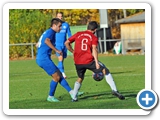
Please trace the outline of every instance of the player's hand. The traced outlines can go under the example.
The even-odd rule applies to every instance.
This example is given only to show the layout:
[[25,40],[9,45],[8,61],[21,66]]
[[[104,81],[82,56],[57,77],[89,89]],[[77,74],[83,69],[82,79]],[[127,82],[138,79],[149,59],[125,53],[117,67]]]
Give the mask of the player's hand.
[[61,55],[63,55],[62,51],[57,50],[55,51]]
[[39,47],[39,43],[37,42],[35,46],[36,46],[37,49]]
[[100,67],[99,63],[96,63],[96,69],[99,69]]

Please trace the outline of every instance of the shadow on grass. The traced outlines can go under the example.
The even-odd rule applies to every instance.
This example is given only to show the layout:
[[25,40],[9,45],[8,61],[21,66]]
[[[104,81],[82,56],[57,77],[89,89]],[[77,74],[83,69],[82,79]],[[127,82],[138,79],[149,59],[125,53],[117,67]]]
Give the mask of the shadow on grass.
[[[91,93],[87,92],[85,93],[78,98],[81,99],[85,99],[94,98],[98,98],[96,97],[104,99],[104,98],[108,99],[112,99],[117,97],[111,94],[113,93],[109,92],[104,92],[98,93],[99,92],[94,93]],[[119,92],[125,97],[126,101],[127,99],[136,98],[137,94],[137,91],[131,91],[127,92]]]
[[[22,100],[18,100],[10,102],[9,103],[9,109],[67,109],[65,108],[70,109],[76,108],[74,109],[85,108],[119,108],[123,108],[121,107],[127,108],[126,104],[132,104],[132,101],[135,101],[136,97],[138,92],[136,91],[126,91],[120,92],[121,94],[125,96],[126,99],[122,101],[128,100],[128,102],[120,102],[118,98],[111,94],[111,92],[107,92],[104,91],[100,92],[84,92],[84,94],[80,96],[79,97],[79,101],[75,103],[71,102],[71,98],[70,97],[68,94],[64,94],[58,97],[57,95],[57,98],[62,102],[54,103],[48,102],[47,103],[46,98],[36,98],[38,99],[31,98],[33,99],[27,98]],[[112,106],[103,106],[106,101]],[[137,106],[136,102],[134,102],[135,108],[137,108]],[[113,104],[116,102],[117,102],[117,104]],[[90,102],[91,101],[93,102]]]
[[111,72],[111,74],[120,74],[129,73],[136,72],[134,71],[123,71],[121,72]]
[[[120,74],[129,73],[136,72],[134,71],[123,71],[121,72],[111,72],[111,74]],[[71,76],[66,79],[77,79],[79,77],[77,76]],[[91,75],[85,75],[85,78],[92,77],[92,73]]]

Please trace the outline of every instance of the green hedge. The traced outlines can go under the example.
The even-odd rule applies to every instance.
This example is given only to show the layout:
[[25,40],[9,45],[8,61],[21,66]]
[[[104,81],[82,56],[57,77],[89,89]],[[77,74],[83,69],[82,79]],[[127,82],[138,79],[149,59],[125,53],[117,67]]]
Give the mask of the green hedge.
[[[41,34],[47,29],[49,28],[50,24],[50,20],[52,19],[52,15],[51,13],[47,13],[43,11],[39,10],[35,10],[27,9],[29,10],[23,9],[12,9],[8,12],[10,12],[9,19],[9,44],[24,43],[37,43]],[[27,57],[31,57],[31,46],[29,45],[18,46],[20,45],[16,46],[10,46],[9,49],[9,56],[10,58]],[[76,33],[77,31],[86,30],[86,26],[85,25],[81,26],[70,26],[72,34]],[[34,45],[34,55],[36,55],[36,48]]]
[[[52,14],[47,13],[49,14],[43,13],[43,12],[39,10],[25,9],[10,9],[9,14],[9,44],[24,43],[36,43],[38,40],[40,36],[44,31],[50,27],[50,21],[52,18]],[[31,55],[31,50],[30,46],[10,46],[9,51],[9,57],[12,58],[24,56],[25,57],[30,57]],[[36,53],[36,48],[34,48],[34,53]]]

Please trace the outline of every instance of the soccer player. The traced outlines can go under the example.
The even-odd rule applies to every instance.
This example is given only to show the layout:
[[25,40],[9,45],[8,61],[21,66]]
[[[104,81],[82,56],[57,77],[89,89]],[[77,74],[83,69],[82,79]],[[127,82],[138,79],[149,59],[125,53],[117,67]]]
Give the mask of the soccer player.
[[[64,60],[67,56],[67,48],[65,46],[65,42],[67,39],[67,34],[69,39],[70,36],[71,38],[71,33],[69,24],[67,22],[63,21],[62,23],[62,27],[60,32],[58,33],[56,33],[56,39],[55,46],[56,44],[56,49],[62,51],[63,54],[59,54],[57,51],[56,54],[58,58],[58,66],[57,66],[61,72],[64,78],[68,78],[67,77],[64,71],[64,63],[63,65]],[[56,17],[62,20],[63,20],[63,14],[62,12],[58,12]]]
[[53,50],[59,54],[62,55],[62,51],[56,49],[55,46],[55,34],[61,30],[62,22],[61,20],[57,18],[53,18],[51,21],[51,25],[50,28],[45,31],[41,36],[38,42],[37,47],[36,64],[37,62],[38,66],[42,68],[48,75],[52,77],[52,79],[50,83],[50,87],[49,94],[47,98],[47,101],[52,102],[58,102],[60,101],[56,98],[55,98],[54,94],[58,83],[60,83],[70,94],[71,96],[72,90],[65,79],[64,78],[61,73],[57,67],[51,59],[51,54],[52,50]]
[[[97,48],[98,42],[98,38],[93,34],[95,33],[98,26],[97,22],[93,21],[92,21],[88,24],[87,29],[88,30],[84,31],[78,32],[69,38],[65,43],[66,46],[69,51],[73,53],[74,57],[74,61],[78,77],[77,81],[75,82],[74,87],[72,99],[73,102],[78,100],[77,95],[78,92],[82,84],[82,82],[84,79],[84,75],[87,69],[90,70],[95,73],[103,72],[104,75],[107,83],[108,83],[112,90],[112,94],[116,96],[121,100],[123,100],[126,98],[118,92],[114,81],[112,76],[108,68],[107,68],[99,61],[98,60],[98,52]],[[74,50],[72,47],[71,44],[72,43],[75,42]]]

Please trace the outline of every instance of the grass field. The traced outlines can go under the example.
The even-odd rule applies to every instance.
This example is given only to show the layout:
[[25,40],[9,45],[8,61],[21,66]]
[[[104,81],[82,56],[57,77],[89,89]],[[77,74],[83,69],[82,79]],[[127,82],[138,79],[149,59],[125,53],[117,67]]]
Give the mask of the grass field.
[[[52,78],[46,74],[42,69],[37,66],[35,60],[17,60],[9,62],[9,109],[141,109],[136,102],[136,95],[140,90],[145,88],[145,55],[127,55],[125,56],[121,55],[119,56],[99,56],[99,60],[105,64],[110,70],[120,93],[121,93],[127,98],[124,100],[120,100],[111,94],[111,90],[109,86],[106,82],[105,79],[99,82],[94,81],[92,78],[92,71],[87,71],[80,91],[84,91],[84,95],[79,97],[79,101],[75,103],[71,102],[70,96],[64,88],[58,85],[55,95],[60,101],[59,103],[51,103],[46,101],[48,94],[49,88],[49,84]],[[72,89],[77,77],[72,57],[68,57],[64,62],[66,74],[68,76],[67,80]],[[53,60],[57,65],[57,58],[53,58]]]

